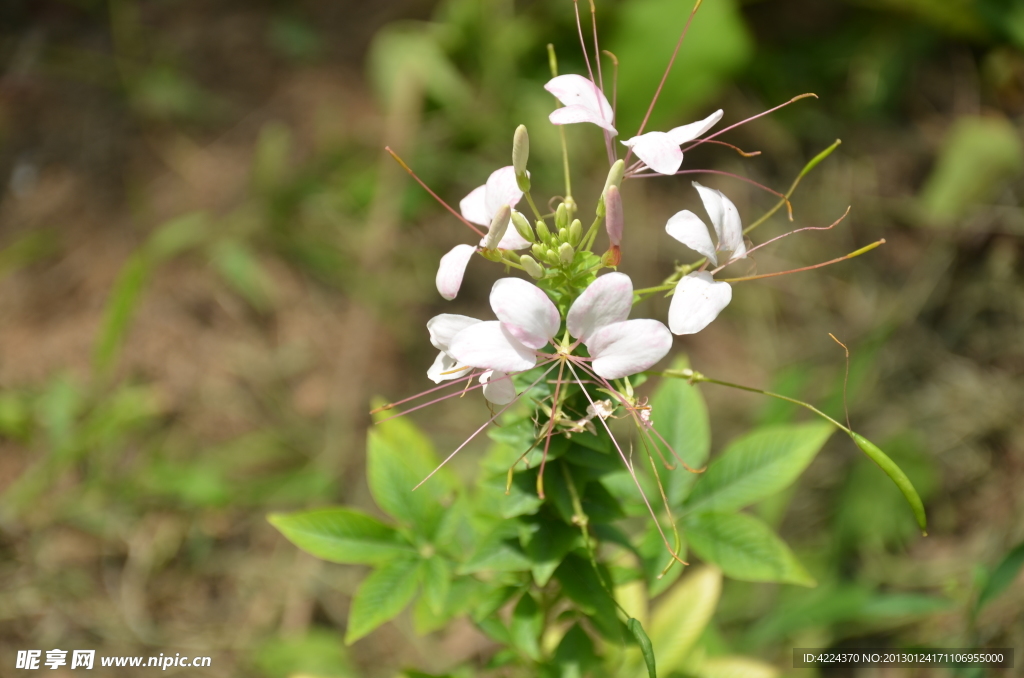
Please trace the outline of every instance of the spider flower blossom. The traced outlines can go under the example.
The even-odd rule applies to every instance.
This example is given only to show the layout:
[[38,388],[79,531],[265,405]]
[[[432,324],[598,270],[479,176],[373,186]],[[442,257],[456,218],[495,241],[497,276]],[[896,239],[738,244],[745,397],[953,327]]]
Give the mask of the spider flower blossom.
[[720,109],[703,120],[674,128],[667,132],[649,132],[621,142],[625,146],[629,147],[646,166],[658,173],[666,175],[674,175],[679,169],[683,160],[683,153],[680,146],[701,136],[719,121],[724,112]]
[[[488,227],[504,206],[515,207],[523,197],[523,193],[518,187],[513,166],[506,166],[491,173],[485,185],[479,186],[460,201],[460,208],[463,218],[472,223]],[[468,263],[478,248],[468,244],[459,244],[442,257],[436,277],[436,285],[441,296],[448,300],[454,299],[458,294]],[[531,245],[513,228],[506,228],[499,238],[495,238],[495,233],[490,230],[481,240],[479,246],[488,249],[520,250]]]
[[[721,192],[693,182],[693,186],[697,189],[710,218],[718,240],[717,246],[713,244],[707,226],[698,216],[687,210],[679,212],[671,217],[666,224],[666,231],[670,236],[704,256],[715,266],[719,265],[719,254],[723,255],[722,266],[746,256],[746,249],[740,217],[735,205]],[[672,332],[680,335],[697,333],[709,325],[731,301],[732,291],[728,282],[715,282],[711,272],[699,271],[683,276],[677,284],[669,310],[669,326]]]
[[555,77],[545,84],[545,89],[555,96],[563,105],[548,116],[551,124],[560,125],[588,122],[598,126],[614,135],[618,134],[614,126],[614,112],[604,93],[590,80],[577,74],[568,74]]
[[[561,318],[556,307],[541,289],[519,278],[504,278],[497,281],[491,291],[490,304],[498,320],[469,323],[451,338],[445,351],[453,364],[504,373],[523,371],[534,367],[540,358],[550,359],[551,355],[539,353],[540,349],[553,340],[561,325]],[[604,379],[617,379],[645,370],[662,358],[671,348],[672,338],[668,328],[658,321],[649,319],[627,320],[633,297],[632,283],[624,273],[611,273],[595,280],[572,304],[566,317],[566,325],[570,335],[586,346],[592,359],[591,370]]]
[[[428,320],[427,327],[432,345],[441,351],[427,372],[427,377],[437,384],[464,376],[472,367],[458,362],[448,352],[452,338],[462,330],[481,321],[467,316],[452,314],[441,314]],[[516,394],[514,386],[505,373],[488,370],[481,374],[479,380],[482,385],[483,395],[489,402],[499,405],[504,405],[514,400]]]

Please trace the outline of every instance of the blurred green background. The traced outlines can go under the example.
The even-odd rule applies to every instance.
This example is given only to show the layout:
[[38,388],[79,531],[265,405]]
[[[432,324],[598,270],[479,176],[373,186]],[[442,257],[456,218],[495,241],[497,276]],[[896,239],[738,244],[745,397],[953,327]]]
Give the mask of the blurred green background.
[[[264,521],[266,512],[343,502],[370,508],[362,464],[370,397],[402,398],[428,387],[424,372],[434,356],[423,323],[440,311],[486,316],[486,293],[499,271],[473,264],[457,302],[442,302],[432,285],[438,257],[470,235],[381,151],[389,143],[452,205],[509,159],[513,128],[530,126],[535,196],[561,192],[557,135],[548,123],[546,42],[555,43],[562,72],[584,72],[569,0],[295,0],[5,0],[0,6],[0,634],[0,676],[12,675],[17,649],[80,648],[107,654],[187,653],[214,657],[202,676],[391,676],[405,667],[440,673],[461,662],[482,663],[494,647],[467,623],[418,639],[404,618],[348,649],[340,645],[348,602],[363,573],[303,556]],[[686,166],[733,171],[784,191],[806,161],[839,137],[843,145],[802,183],[794,198],[796,226],[828,225],[852,204],[851,216],[833,231],[789,238],[758,257],[758,273],[827,261],[884,236],[888,244],[858,259],[819,271],[737,286],[733,305],[708,330],[675,343],[708,376],[797,395],[843,417],[843,354],[828,331],[850,346],[849,411],[856,427],[888,450],[918,486],[930,513],[931,535],[921,539],[896,488],[849,443],[836,437],[791,492],[757,508],[809,565],[820,586],[811,590],[728,581],[705,647],[759,656],[790,672],[791,648],[899,645],[1024,647],[1024,549],[1024,407],[1024,4],[1011,0],[705,0],[648,129],[667,129],[723,108],[728,125],[808,91],[818,94],[724,137],[759,157],[748,159],[710,144],[687,154]],[[691,5],[683,0],[597,1],[602,46],[619,57],[619,128],[624,139],[636,129]],[[697,203],[687,177],[627,182],[623,268],[641,287],[660,283],[682,252],[662,244],[665,218]],[[716,449],[753,424],[803,417],[790,407],[706,386]],[[570,127],[576,200],[591,204],[606,174],[599,134]],[[443,450],[458,443],[487,409],[468,398],[417,417]],[[748,184],[716,177],[700,180],[727,191],[749,223],[775,202]],[[792,228],[778,215],[754,235],[757,243]],[[668,302],[655,299],[634,314],[663,318]],[[461,455],[459,472],[472,476],[479,446]]]

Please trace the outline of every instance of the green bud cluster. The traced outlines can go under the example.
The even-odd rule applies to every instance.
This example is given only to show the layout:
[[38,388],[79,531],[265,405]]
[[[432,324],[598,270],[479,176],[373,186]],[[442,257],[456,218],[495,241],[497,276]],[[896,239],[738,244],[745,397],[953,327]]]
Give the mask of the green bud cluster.
[[516,212],[512,213],[511,221],[519,234],[531,244],[531,255],[523,255],[519,262],[530,276],[538,279],[544,276],[542,264],[560,267],[571,265],[583,238],[583,227],[580,219],[571,219],[571,211],[565,203],[560,203],[555,212],[555,223],[553,229],[542,219],[538,219],[532,228],[526,216]]

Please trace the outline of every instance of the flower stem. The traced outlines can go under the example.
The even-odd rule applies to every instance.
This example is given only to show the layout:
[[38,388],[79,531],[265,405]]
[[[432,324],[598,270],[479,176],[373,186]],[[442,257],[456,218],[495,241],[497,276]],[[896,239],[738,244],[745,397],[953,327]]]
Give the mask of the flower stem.
[[543,218],[536,205],[534,201],[530,192],[526,191],[524,194],[531,209],[534,215],[537,220],[542,220]]
[[602,217],[597,216],[581,240],[580,250],[585,251],[591,251],[591,250],[596,239],[597,228],[602,220]]

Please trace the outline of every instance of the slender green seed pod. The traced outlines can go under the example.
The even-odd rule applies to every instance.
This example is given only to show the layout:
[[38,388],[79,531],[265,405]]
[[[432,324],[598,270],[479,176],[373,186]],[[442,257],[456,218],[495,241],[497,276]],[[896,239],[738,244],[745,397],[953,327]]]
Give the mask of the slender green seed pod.
[[852,430],[849,434],[857,446],[889,476],[897,486],[910,506],[917,522],[923,534],[927,537],[927,520],[923,504],[915,488],[907,476],[894,461],[879,448],[870,441]]
[[562,264],[571,264],[575,255],[574,248],[569,243],[565,242],[561,244],[558,250],[558,257]]
[[526,271],[528,275],[535,279],[539,279],[543,278],[545,274],[544,270],[534,258],[528,255],[522,255],[520,258],[520,263]]
[[575,219],[570,226],[568,242],[575,248],[580,242],[582,238],[582,223],[579,219]]
[[558,240],[561,242],[568,242],[569,230],[566,228],[560,228],[558,234]]
[[565,203],[561,203],[556,210],[555,217],[555,225],[556,229],[559,229],[567,227],[569,223],[568,211]]
[[546,224],[543,220],[538,220],[536,223],[536,231],[539,238],[542,242],[549,242],[551,239],[551,233]]
[[522,214],[516,211],[512,211],[511,218],[513,225],[521,237],[532,243],[536,242],[536,236],[526,217]]

